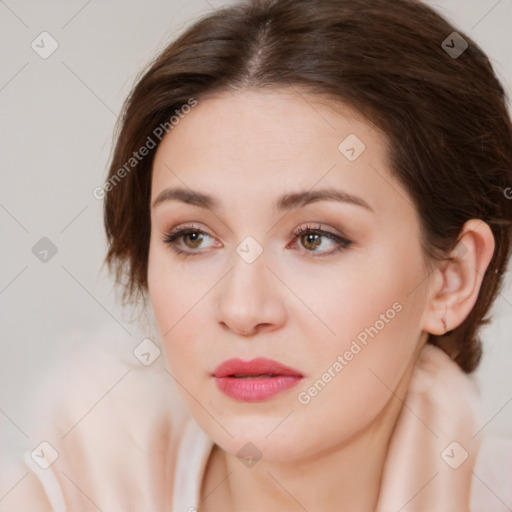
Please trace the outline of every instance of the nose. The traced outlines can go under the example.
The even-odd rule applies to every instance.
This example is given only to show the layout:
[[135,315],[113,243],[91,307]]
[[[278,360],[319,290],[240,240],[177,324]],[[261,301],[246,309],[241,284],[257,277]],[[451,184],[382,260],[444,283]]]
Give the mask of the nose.
[[233,268],[223,280],[217,290],[216,303],[216,312],[217,320],[223,329],[231,331],[239,336],[249,337],[261,332],[277,330],[285,324],[287,314],[283,294],[286,289],[267,267],[265,258],[261,255],[255,262],[248,263],[235,254],[233,260]]

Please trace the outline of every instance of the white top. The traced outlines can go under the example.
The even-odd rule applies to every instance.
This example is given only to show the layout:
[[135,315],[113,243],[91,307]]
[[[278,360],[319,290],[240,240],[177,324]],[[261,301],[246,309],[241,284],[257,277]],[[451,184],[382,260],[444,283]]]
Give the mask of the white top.
[[192,418],[186,425],[184,438],[179,450],[177,464],[177,468],[175,482],[175,488],[182,491],[173,495],[173,506],[172,510],[175,512],[189,512],[193,509],[197,510],[199,506],[201,486],[207,461],[214,445],[210,438],[203,432]]
[[[105,331],[100,338],[102,342],[88,345],[56,372],[51,372],[48,383],[42,387],[37,399],[41,418],[46,418],[30,437],[24,457],[24,470],[8,476],[5,482],[1,482],[0,512],[36,512],[40,511],[71,512],[93,511],[112,512],[194,512],[198,509],[204,472],[213,443],[190,416],[178,395],[172,378],[165,366],[163,355],[146,342],[142,351],[134,350],[145,363],[140,362],[132,352],[137,345],[126,339],[115,343],[111,331]],[[512,510],[512,439],[487,437],[482,444],[474,471],[471,505],[471,512],[503,512]],[[25,471],[25,476],[9,491]],[[144,365],[157,356],[149,366]]]

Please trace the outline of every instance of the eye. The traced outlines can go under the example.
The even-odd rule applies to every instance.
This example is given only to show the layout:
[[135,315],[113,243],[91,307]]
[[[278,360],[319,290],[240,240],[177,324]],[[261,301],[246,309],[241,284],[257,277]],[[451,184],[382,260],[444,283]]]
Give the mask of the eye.
[[[326,257],[338,252],[349,247],[353,243],[347,238],[322,229],[320,226],[316,227],[309,225],[298,228],[293,233],[295,237],[294,241],[298,239],[303,247],[306,249],[303,253],[308,255],[315,254],[314,257]],[[334,247],[330,250],[324,251],[318,249],[327,246],[327,250],[329,246]],[[328,239],[327,243],[323,242]]]
[[163,241],[170,246],[178,254],[186,256],[199,254],[205,251],[197,251],[205,241],[210,238],[213,239],[208,233],[194,226],[182,226],[169,232],[170,233],[165,234]]
[[[338,252],[350,246],[353,243],[347,238],[325,230],[319,226],[315,227],[308,225],[299,228],[293,232],[294,238],[294,244],[298,239],[305,250],[301,251],[304,255],[318,257],[326,257]],[[170,246],[174,252],[185,257],[192,256],[196,256],[202,254],[208,247],[204,247],[204,243],[209,239],[215,240],[213,244],[209,247],[221,247],[223,245],[218,242],[205,231],[191,225],[188,226],[182,226],[173,229],[165,235],[163,239],[164,243]],[[327,249],[331,246],[331,250],[320,250],[327,245]]]

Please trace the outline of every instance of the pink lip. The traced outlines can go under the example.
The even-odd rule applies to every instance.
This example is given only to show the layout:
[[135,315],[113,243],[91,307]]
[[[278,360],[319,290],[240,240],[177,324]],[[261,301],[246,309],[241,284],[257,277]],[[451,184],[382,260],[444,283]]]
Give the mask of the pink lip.
[[247,402],[255,402],[262,401],[271,397],[282,391],[292,388],[304,377],[302,373],[292,368],[286,366],[276,361],[264,358],[258,358],[248,361],[244,361],[240,359],[230,359],[220,364],[212,374],[220,390],[232,398]]

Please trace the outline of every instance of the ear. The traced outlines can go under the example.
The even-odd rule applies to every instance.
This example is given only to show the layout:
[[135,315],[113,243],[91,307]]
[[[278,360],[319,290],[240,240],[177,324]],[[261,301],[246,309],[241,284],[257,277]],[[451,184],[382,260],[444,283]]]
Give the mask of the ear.
[[[471,219],[465,223],[459,235],[459,242],[449,257],[438,264],[431,277],[429,292],[423,318],[423,330],[435,335],[441,335],[458,327],[468,316],[477,300],[485,272],[493,256],[495,245],[494,237],[490,228],[485,222],[479,219]],[[446,329],[442,321],[446,322]]]

